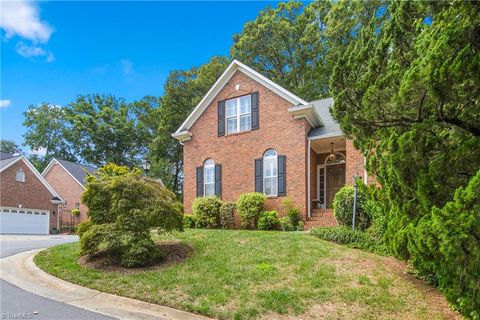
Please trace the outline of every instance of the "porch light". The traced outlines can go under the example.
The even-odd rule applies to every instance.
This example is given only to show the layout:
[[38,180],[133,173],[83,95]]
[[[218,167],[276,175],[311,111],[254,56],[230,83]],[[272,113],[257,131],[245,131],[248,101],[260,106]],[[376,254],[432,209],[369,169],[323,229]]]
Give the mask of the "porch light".
[[336,155],[333,148],[333,141],[331,144],[331,150],[329,155],[328,156],[328,160],[332,162],[335,162],[336,160]]
[[151,164],[149,160],[148,159],[144,159],[142,162],[142,166],[147,176],[148,176],[148,175],[150,168]]

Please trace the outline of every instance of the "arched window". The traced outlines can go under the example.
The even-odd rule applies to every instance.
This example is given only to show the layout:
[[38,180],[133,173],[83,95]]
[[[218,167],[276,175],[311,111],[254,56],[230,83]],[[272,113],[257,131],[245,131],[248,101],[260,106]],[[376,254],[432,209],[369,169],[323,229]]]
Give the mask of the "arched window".
[[204,163],[204,191],[205,189],[204,195],[207,196],[211,196],[215,195],[215,164],[213,160],[211,159],[207,159]]
[[16,181],[19,182],[25,182],[25,174],[23,170],[21,169],[19,169],[16,173]]
[[277,196],[278,192],[278,162],[276,150],[270,149],[264,153],[263,160],[263,188],[265,196]]

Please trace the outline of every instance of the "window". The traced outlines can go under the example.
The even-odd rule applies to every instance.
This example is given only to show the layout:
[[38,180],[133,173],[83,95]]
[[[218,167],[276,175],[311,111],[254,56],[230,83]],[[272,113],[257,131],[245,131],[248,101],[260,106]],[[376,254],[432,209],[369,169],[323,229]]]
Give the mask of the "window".
[[227,133],[233,133],[247,131],[251,130],[251,95],[245,95],[234,99],[226,100],[226,121]]
[[215,164],[213,160],[211,159],[207,159],[204,163],[204,191],[205,189],[204,195],[207,196],[211,196],[215,195]]
[[277,154],[274,150],[270,149],[264,153],[263,162],[263,170],[264,174],[263,179],[264,187],[263,185],[264,194],[267,196],[277,196],[278,178],[278,167]]
[[19,182],[25,182],[25,174],[22,169],[21,169],[16,172],[16,181]]
[[75,209],[80,209],[80,203],[75,203]]

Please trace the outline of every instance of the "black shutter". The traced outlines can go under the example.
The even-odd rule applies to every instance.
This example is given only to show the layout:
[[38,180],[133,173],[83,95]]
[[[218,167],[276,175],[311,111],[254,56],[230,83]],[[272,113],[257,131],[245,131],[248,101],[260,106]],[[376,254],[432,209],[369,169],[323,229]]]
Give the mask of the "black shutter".
[[196,168],[196,181],[197,185],[196,196],[199,197],[203,197],[204,193],[203,176],[203,167],[201,166]]
[[215,167],[215,195],[220,198],[222,194],[222,168],[221,164],[216,164]]
[[251,129],[254,130],[259,129],[259,92],[255,92],[251,94]]
[[225,101],[223,100],[218,102],[218,136],[224,136],[225,134]]
[[255,159],[255,192],[258,192],[263,193],[263,159]]
[[286,196],[286,156],[284,155],[279,155],[278,158],[278,196]]

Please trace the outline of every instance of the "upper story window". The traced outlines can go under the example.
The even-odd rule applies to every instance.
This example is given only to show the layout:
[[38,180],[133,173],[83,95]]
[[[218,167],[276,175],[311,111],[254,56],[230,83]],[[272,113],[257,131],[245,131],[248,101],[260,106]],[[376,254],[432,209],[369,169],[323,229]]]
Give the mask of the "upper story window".
[[278,192],[278,163],[277,154],[275,150],[270,149],[265,152],[263,158],[263,188],[265,196],[277,196]]
[[234,133],[251,130],[251,95],[246,95],[237,98],[226,100],[225,106],[226,110],[226,120],[227,134]]
[[213,160],[211,159],[207,159],[204,163],[204,196],[214,196],[215,194],[215,164]]
[[16,178],[15,178],[17,182],[25,182],[25,174],[23,170],[21,169],[19,169],[16,173]]

